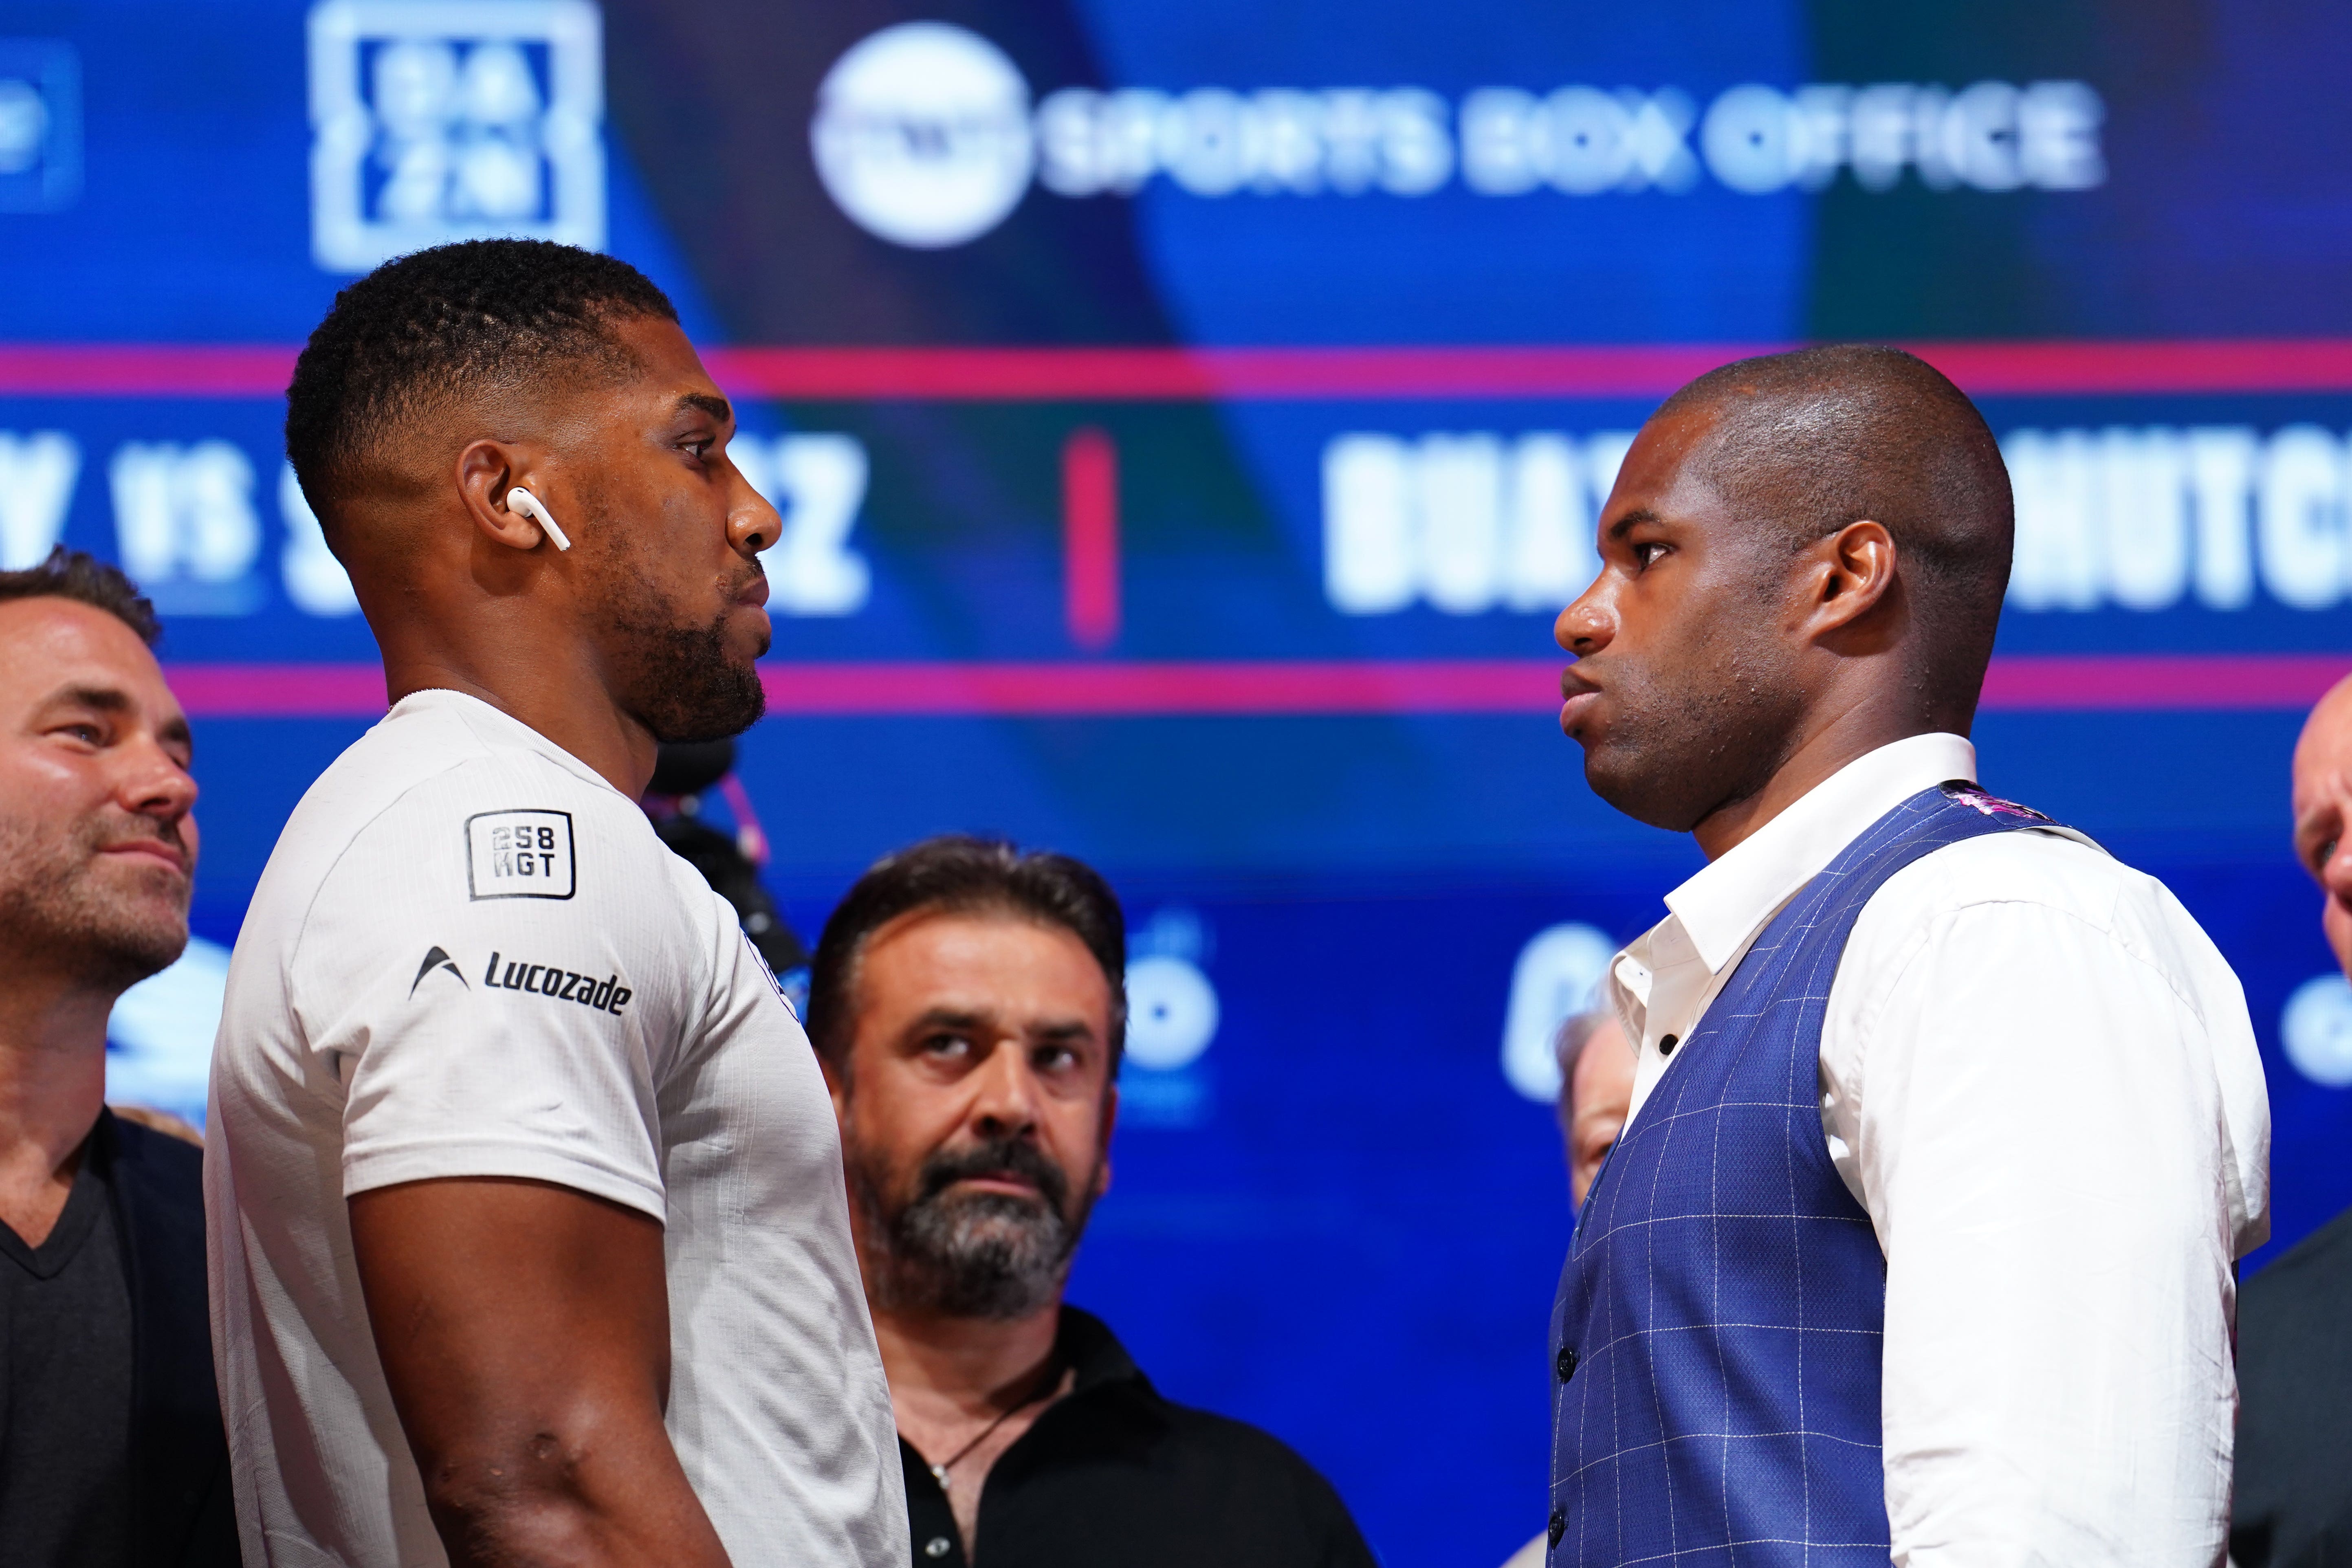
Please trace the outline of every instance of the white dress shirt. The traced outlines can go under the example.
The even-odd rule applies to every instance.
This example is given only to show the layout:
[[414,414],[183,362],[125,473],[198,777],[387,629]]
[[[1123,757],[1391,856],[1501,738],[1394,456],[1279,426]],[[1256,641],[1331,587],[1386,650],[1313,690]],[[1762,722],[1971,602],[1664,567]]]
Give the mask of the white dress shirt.
[[[1883,1387],[1884,1459],[1893,1563],[1902,1568],[2211,1568],[2222,1560],[2230,1496],[2235,1401],[2233,1260],[2266,1239],[2269,1117],[2264,1079],[2240,984],[2219,952],[2166,888],[2067,830],[1984,835],[1930,853],[1892,876],[1861,910],[1832,987],[1820,1043],[1822,1130],[1837,1169],[1871,1219],[1887,1263]],[[1666,897],[1671,914],[1614,961],[1611,995],[1639,1053],[1633,1116],[1675,1061],[1659,1042],[1688,1035],[1769,919],[1883,813],[1926,787],[1976,775],[1973,746],[1958,735],[1928,733],[1890,744],[1851,763]]]

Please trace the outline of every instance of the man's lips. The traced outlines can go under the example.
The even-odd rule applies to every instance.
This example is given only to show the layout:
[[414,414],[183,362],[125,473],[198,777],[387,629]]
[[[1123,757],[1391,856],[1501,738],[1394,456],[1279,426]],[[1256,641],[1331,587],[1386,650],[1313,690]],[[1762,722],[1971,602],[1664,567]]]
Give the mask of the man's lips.
[[104,846],[100,852],[106,855],[151,859],[166,866],[184,876],[188,869],[186,854],[183,848],[159,839],[134,839]]
[[756,608],[764,607],[770,596],[770,585],[764,573],[751,576],[732,595],[732,603]]
[[1027,1178],[1008,1173],[993,1173],[985,1174],[962,1177],[951,1184],[970,1189],[1013,1194],[1032,1197],[1042,1195],[1037,1185]]
[[1571,667],[1562,671],[1561,687],[1563,698],[1560,721],[1563,728],[1572,731],[1575,724],[1597,701],[1601,694],[1599,687],[1589,679],[1579,675],[1575,668]]

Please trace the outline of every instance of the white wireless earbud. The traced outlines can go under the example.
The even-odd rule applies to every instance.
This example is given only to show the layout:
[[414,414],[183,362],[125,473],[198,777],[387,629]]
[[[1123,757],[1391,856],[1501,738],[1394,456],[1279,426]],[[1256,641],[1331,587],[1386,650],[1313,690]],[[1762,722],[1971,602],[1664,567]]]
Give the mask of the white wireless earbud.
[[509,509],[534,519],[553,541],[559,552],[569,551],[571,542],[548,509],[537,497],[526,489],[516,487],[509,491],[506,499]]

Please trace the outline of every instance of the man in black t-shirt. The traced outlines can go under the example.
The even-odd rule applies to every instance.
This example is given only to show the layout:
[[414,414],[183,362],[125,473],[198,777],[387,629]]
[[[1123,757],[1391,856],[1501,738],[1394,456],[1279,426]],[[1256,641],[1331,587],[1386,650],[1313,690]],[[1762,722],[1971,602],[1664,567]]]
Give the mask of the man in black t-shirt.
[[159,631],[150,605],[115,569],[61,549],[38,568],[0,574],[0,1555],[8,1562],[94,1568],[206,1568],[237,1563],[226,1457],[208,1342],[200,1152],[187,1142],[114,1117],[104,1109],[106,1020],[121,992],[174,961],[184,947],[196,843],[189,729],[150,649]]
[[1117,900],[1100,877],[1076,860],[973,838],[943,837],[884,858],[861,878],[826,923],[812,973],[809,1026],[840,1118],[856,1238],[899,1432],[916,1568],[959,1568],[984,1537],[991,1568],[1371,1568],[1372,1555],[1332,1487],[1284,1443],[1244,1424],[1174,1405],[1160,1396],[1103,1322],[1061,1300],[1068,1269],[1090,1208],[1105,1189],[1124,1021],[1125,928]]

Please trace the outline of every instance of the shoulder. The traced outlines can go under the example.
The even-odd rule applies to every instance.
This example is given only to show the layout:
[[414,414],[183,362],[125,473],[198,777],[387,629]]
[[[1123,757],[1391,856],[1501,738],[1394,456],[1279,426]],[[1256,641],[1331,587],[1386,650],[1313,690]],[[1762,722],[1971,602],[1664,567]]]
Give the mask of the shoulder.
[[2300,1322],[2308,1317],[2314,1329],[2336,1323],[2347,1301],[2352,1301],[2352,1209],[2347,1209],[2301,1240],[2244,1282],[2240,1290],[2242,1321],[2266,1330],[2274,1321]]
[[1167,1427],[1167,1442],[1191,1466],[1215,1473],[1222,1484],[1289,1503],[1312,1525],[1354,1528],[1339,1498],[1327,1479],[1287,1444],[1265,1430],[1237,1419],[1167,1401],[1154,1394]]
[[106,1114],[111,1125],[116,1171],[133,1173],[138,1180],[163,1193],[184,1194],[191,1203],[201,1203],[203,1154],[201,1147],[178,1137],[146,1127],[110,1110]]
[[1869,994],[1884,995],[1923,953],[2005,977],[2032,995],[2037,984],[2122,986],[2150,997],[2166,993],[2210,1026],[2242,1037],[2245,1056],[2253,1052],[2242,987],[2216,945],[2164,884],[2068,831],[2015,830],[1977,837],[1934,851],[1893,875],[1868,902],[1853,928],[1847,954]]
[[2164,884],[2068,830],[2021,829],[1980,836],[1934,851],[1891,876],[1865,908],[1863,923],[1894,927],[1921,937],[1936,926],[1965,917],[1977,926],[2063,923],[2091,929],[2165,970],[2197,968],[2220,960],[2208,937]]

